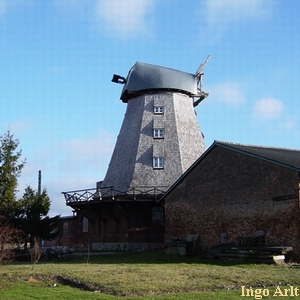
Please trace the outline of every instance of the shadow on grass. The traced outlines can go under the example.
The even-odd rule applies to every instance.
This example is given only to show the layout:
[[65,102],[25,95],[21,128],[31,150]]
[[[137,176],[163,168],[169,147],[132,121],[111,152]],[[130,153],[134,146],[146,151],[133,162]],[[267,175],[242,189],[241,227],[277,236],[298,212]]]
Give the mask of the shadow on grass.
[[238,260],[232,260],[208,259],[197,255],[195,256],[186,256],[167,254],[163,252],[145,252],[143,253],[92,253],[89,255],[88,253],[80,255],[74,255],[66,259],[60,259],[48,261],[40,261],[39,264],[55,263],[62,264],[74,264],[72,263],[81,264],[199,264],[221,266],[253,265],[256,263]]

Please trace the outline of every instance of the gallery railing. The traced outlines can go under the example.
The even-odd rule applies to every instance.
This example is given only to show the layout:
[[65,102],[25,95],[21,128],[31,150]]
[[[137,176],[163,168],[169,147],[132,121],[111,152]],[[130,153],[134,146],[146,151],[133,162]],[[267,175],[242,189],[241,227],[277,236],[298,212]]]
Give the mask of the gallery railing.
[[150,198],[156,200],[164,193],[165,193],[168,187],[152,187],[146,186],[144,187],[132,187],[128,189],[124,189],[116,187],[111,187],[95,188],[63,192],[61,193],[65,196],[66,204],[99,200],[114,200],[127,199],[127,198],[135,200],[145,198]]

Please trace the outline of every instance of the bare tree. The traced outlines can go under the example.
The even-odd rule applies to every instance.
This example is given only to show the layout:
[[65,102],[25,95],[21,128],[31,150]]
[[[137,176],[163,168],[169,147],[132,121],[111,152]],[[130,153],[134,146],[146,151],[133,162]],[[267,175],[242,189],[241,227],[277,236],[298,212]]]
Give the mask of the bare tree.
[[22,232],[13,227],[8,223],[6,218],[2,216],[0,216],[0,264],[4,263],[5,262],[12,261],[14,258],[15,253],[14,250],[14,246],[17,245],[17,244],[21,237]]
[[41,249],[40,248],[40,241],[38,237],[34,237],[34,247],[30,250],[30,254],[32,265],[32,269],[30,270],[34,270],[34,268],[37,263],[41,257],[42,253]]

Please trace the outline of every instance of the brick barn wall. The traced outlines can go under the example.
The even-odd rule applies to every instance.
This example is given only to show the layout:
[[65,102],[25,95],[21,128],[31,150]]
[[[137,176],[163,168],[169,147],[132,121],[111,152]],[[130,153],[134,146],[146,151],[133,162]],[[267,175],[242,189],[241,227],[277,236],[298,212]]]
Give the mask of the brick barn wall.
[[257,231],[264,231],[266,239],[266,244],[293,246],[295,253],[300,254],[299,215],[299,196],[288,200],[274,201],[273,197],[288,195],[298,195],[299,183],[299,174],[295,171],[252,157],[241,154],[221,147],[215,147],[165,199],[166,208],[165,213],[165,242],[176,236],[182,238],[191,233],[199,233],[202,249],[207,249],[213,245],[221,243],[221,233],[227,233],[228,242],[238,243],[239,236],[254,236]]
[[[59,229],[58,246],[64,246],[71,247],[77,249],[84,248],[86,243],[81,240],[79,240],[79,236],[81,235],[81,219],[78,217],[74,217],[64,220],[60,220],[59,225],[60,231]],[[63,227],[65,222],[67,222],[68,229],[67,234],[64,234],[64,232]]]
[[[58,244],[62,246],[66,246],[78,249],[82,248],[85,249],[95,243],[164,243],[164,226],[161,224],[156,224],[152,222],[152,207],[162,207],[162,205],[155,202],[133,202],[120,202],[95,203],[88,204],[78,212],[75,218],[60,221],[60,235],[58,239]],[[82,221],[85,216],[88,220],[88,232],[83,232]],[[63,236],[63,223],[68,221],[68,235]]]

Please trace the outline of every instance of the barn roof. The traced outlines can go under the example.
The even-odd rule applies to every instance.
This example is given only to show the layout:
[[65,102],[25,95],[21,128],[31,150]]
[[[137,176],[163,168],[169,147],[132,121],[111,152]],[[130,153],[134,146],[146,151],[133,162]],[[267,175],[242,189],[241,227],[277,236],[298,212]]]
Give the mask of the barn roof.
[[269,161],[273,163],[282,165],[282,166],[290,168],[300,172],[300,150],[283,148],[267,147],[262,146],[246,145],[233,143],[229,143],[217,141],[215,141],[213,145],[218,145],[222,147],[231,149],[241,153],[259,158],[265,160]]
[[157,91],[161,90],[168,91],[168,90],[182,92],[191,96],[198,96],[197,81],[198,80],[196,75],[165,67],[139,62],[136,62],[134,66],[130,70],[126,79],[121,95],[121,100],[126,103],[128,99],[135,97],[142,93],[149,91]]
[[160,200],[164,199],[186,176],[188,176],[189,172],[197,166],[213,149],[217,147],[221,147],[237,152],[253,157],[267,161],[296,171],[300,173],[300,150],[283,148],[269,147],[250,145],[246,145],[242,144],[225,142],[219,141],[214,141],[214,143],[200,156],[180,178],[169,188]]

